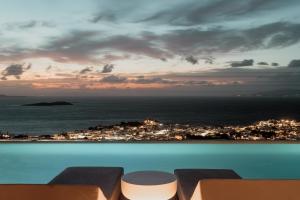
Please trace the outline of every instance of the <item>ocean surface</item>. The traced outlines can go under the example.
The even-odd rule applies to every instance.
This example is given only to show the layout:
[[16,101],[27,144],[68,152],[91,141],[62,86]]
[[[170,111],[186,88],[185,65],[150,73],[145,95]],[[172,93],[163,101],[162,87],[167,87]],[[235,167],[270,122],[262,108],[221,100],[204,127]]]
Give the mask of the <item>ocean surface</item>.
[[[183,123],[207,125],[228,125],[249,124],[260,120],[285,118],[300,120],[300,98],[215,98],[193,97],[0,97],[0,131],[18,134],[28,134],[37,135],[59,133],[79,129],[86,129],[92,126],[114,124],[123,121],[131,121],[142,120],[146,118],[153,118],[165,123]],[[72,102],[74,106],[38,107],[25,107],[20,105],[42,102],[52,102],[55,101],[65,101]]]
[[125,173],[134,171],[145,170],[159,170],[172,172],[177,168],[224,168],[233,169],[244,178],[275,179],[300,179],[300,144],[196,144],[108,144],[86,144],[82,143],[78,144],[28,144],[0,144],[0,183],[47,183],[60,172],[67,167],[74,166],[119,166],[124,167]]

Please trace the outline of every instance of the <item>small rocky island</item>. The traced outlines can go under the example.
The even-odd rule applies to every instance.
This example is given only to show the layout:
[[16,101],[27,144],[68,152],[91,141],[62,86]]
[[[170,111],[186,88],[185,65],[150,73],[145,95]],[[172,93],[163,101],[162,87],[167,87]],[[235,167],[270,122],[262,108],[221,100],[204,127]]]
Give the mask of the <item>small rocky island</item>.
[[55,102],[43,102],[31,104],[25,104],[21,106],[68,106],[73,105],[72,103],[63,101],[59,101]]

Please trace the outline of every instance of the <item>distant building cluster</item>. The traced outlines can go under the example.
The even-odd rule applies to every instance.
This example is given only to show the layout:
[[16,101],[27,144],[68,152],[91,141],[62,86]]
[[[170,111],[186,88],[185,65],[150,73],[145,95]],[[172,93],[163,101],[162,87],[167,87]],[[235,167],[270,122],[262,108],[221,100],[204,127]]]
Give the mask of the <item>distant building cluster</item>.
[[266,121],[260,121],[254,124],[245,126],[236,126],[214,127],[194,127],[188,130],[186,134],[187,138],[194,139],[216,139],[237,140],[260,141],[267,140],[275,141],[277,140],[296,141],[300,140],[300,122],[293,120],[268,120]]
[[252,125],[242,126],[201,126],[177,124],[163,124],[155,120],[148,119],[141,122],[123,122],[116,125],[91,127],[87,130],[73,131],[59,134],[35,136],[25,135],[16,135],[0,132],[0,140],[3,141],[93,141],[97,142],[106,141],[172,141],[195,140],[240,140],[253,141],[262,140],[260,141],[269,140],[274,141],[279,140],[292,141],[296,141],[300,140],[300,122],[293,120],[276,120],[260,121]]

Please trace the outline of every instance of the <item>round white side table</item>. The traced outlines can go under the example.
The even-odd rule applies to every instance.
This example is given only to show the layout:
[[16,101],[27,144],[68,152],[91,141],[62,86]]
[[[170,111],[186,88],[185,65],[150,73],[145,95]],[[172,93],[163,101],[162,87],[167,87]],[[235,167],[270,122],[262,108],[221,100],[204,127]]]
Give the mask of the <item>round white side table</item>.
[[121,184],[121,188],[123,195],[127,198],[131,200],[166,200],[170,199],[176,195],[177,189],[177,181],[175,175],[170,173],[155,171],[141,171],[139,172],[135,172],[127,174],[122,177]]

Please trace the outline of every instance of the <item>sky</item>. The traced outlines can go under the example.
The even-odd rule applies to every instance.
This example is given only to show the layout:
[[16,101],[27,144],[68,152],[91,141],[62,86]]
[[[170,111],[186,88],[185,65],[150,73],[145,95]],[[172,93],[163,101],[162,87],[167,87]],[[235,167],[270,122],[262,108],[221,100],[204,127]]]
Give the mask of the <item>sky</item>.
[[300,96],[300,0],[150,0],[77,0],[0,0],[0,94],[11,95],[56,96],[112,96],[116,95],[127,96],[145,95],[172,96]]

